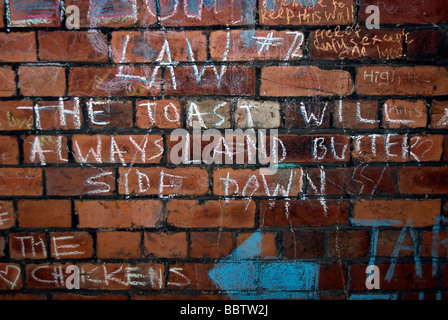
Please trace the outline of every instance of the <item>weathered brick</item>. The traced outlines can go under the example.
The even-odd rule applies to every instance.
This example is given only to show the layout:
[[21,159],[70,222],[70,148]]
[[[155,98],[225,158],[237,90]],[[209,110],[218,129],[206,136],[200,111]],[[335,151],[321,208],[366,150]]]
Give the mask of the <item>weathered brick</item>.
[[317,227],[335,225],[346,225],[348,222],[348,205],[346,201],[326,200],[316,200],[262,200],[260,203],[260,224],[265,227],[277,227],[304,226]]
[[50,66],[20,66],[18,71],[20,91],[24,96],[50,96],[55,97],[60,96],[64,96],[66,88],[65,71],[64,67]]
[[[81,129],[83,118],[83,114],[79,97],[71,100],[67,100],[59,99],[59,101],[38,101],[33,108],[35,116],[35,121],[36,123],[35,128],[39,130],[64,130]],[[33,122],[31,117],[31,123],[30,127]]]
[[169,267],[170,273],[168,277],[167,287],[172,289],[193,290],[217,290],[215,285],[208,275],[209,271],[215,264],[197,263],[187,263],[180,263],[170,264]]
[[246,96],[255,94],[255,73],[253,68],[236,66],[220,66],[208,65],[195,70],[193,66],[181,66],[173,68],[172,73],[169,69],[164,78],[165,84],[165,94],[170,95],[242,95]]
[[0,136],[0,164],[18,164],[19,149],[18,144],[17,138],[13,136]]
[[381,13],[381,24],[431,24],[436,24],[447,20],[448,17],[443,3],[438,2],[436,3],[429,3],[416,0],[405,1],[397,0],[388,0],[384,1],[370,0],[362,0],[360,3],[360,22],[364,23],[370,14],[365,9],[370,5],[377,5]]
[[264,102],[252,100],[242,99],[238,99],[235,112],[235,126],[238,128],[251,128],[253,127],[262,129],[263,128],[278,128],[281,122],[280,115],[280,104],[275,101],[264,101]]
[[174,129],[180,127],[182,119],[180,100],[141,100],[136,102],[136,127],[144,129],[149,129],[155,127],[163,129]]
[[431,60],[440,59],[446,56],[448,52],[448,38],[446,34],[440,30],[416,30],[411,32],[406,36],[407,52],[407,58],[410,60],[416,61],[424,59],[427,60]]
[[37,54],[35,32],[13,32],[11,33],[0,33],[0,61],[5,62],[32,62],[37,60]]
[[51,257],[57,259],[77,259],[88,258],[92,257],[93,253],[93,239],[91,235],[87,232],[83,231],[77,231],[73,232],[54,232],[50,233],[50,243]]
[[145,232],[144,235],[144,255],[146,256],[160,258],[187,258],[188,248],[187,236],[185,232],[165,232],[161,233],[149,232]]
[[10,257],[15,260],[20,259],[45,259],[48,255],[46,247],[47,247],[47,235],[42,233],[14,233],[9,236],[9,249]]
[[0,67],[0,97],[10,97],[15,95],[16,93],[15,77],[15,73],[12,69],[11,67]]
[[357,68],[356,81],[356,89],[359,95],[412,95],[431,96],[444,95],[448,93],[448,72],[445,67],[425,66],[403,67],[396,67],[380,65],[376,66],[362,66]]
[[233,228],[249,228],[254,226],[255,212],[255,202],[248,203],[242,200],[232,200],[208,201],[200,203],[195,200],[169,200],[166,206],[167,223],[179,228],[214,228],[218,227]]
[[207,41],[205,35],[200,31],[181,31],[177,32],[173,31],[150,31],[138,32],[118,31],[112,33],[112,38],[111,43],[113,60],[118,63],[168,61],[184,62],[207,61]]
[[74,67],[70,69],[69,84],[69,95],[73,96],[92,97],[106,97],[145,96],[159,95],[161,92],[161,86],[160,71],[158,76],[154,78],[154,82],[152,82],[152,76],[154,67],[148,66],[141,67],[121,66],[116,67]]
[[97,100],[89,99],[86,103],[89,122],[89,127],[96,129],[125,129],[133,127],[132,103],[127,101]]
[[46,185],[47,195],[54,196],[65,196],[112,195],[115,191],[115,173],[113,169],[109,168],[91,168],[87,167],[83,168],[65,168],[46,168]]
[[288,101],[285,110],[285,127],[289,129],[298,128],[328,128],[330,125],[330,115],[332,103],[327,101],[313,101],[309,102],[294,100]]
[[329,234],[329,238],[328,242],[329,248],[329,254],[333,257],[337,257],[339,258],[344,257],[360,258],[366,256],[369,250],[370,237],[368,232],[364,231],[334,231]]
[[78,228],[144,228],[156,227],[161,222],[162,216],[162,203],[158,200],[108,200],[101,201],[93,200],[91,201],[75,201],[75,211],[79,218]]
[[91,31],[40,31],[38,32],[39,50],[39,58],[43,61],[58,61],[63,62],[67,61],[86,62],[107,62],[109,58],[108,55],[108,48],[107,39],[105,35],[99,32]]
[[0,101],[0,130],[5,131],[28,130],[33,129],[33,105],[32,101],[26,100],[22,100],[20,101]]
[[348,28],[344,30],[337,28],[334,30],[317,30],[312,32],[311,37],[311,58],[316,59],[384,59],[386,60],[403,58],[403,44],[404,32],[401,30],[370,30],[358,29],[352,30]]
[[233,247],[233,243],[232,234],[229,232],[192,232],[190,235],[190,256],[193,258],[208,258],[217,259],[226,256],[230,254]]
[[169,168],[156,167],[146,168],[135,167],[131,168],[119,168],[119,174],[120,178],[119,185],[119,194],[137,195],[159,194],[160,196],[179,195],[198,195],[205,194],[209,190],[208,181],[208,174],[206,170],[198,167],[189,167],[187,171],[183,168],[167,169]]
[[69,228],[72,226],[71,209],[71,204],[69,200],[20,200],[18,203],[18,223],[21,228],[43,228],[52,227]]
[[57,27],[61,25],[60,11],[60,4],[59,0],[50,0],[46,1],[38,0],[31,0],[24,3],[19,1],[9,1],[8,25],[14,27]]
[[284,96],[342,96],[349,95],[353,92],[354,88],[351,76],[347,71],[341,70],[325,70],[315,66],[271,66],[262,68],[260,92],[261,96],[273,96],[277,97]]
[[[411,221],[413,226],[416,227],[432,226],[434,222],[435,217],[440,214],[441,202],[440,200],[416,200],[408,199],[404,200],[400,199],[395,199],[391,200],[360,200],[355,202],[353,215],[353,219],[362,223],[370,221],[378,221],[378,223],[385,223],[386,225],[403,226],[409,221]],[[420,214],[425,211],[424,215]]]
[[297,231],[295,232],[287,232],[283,234],[283,240],[284,254],[287,259],[310,258],[323,258],[325,250],[325,246],[324,233],[317,231]]
[[123,164],[132,163],[159,163],[163,152],[163,138],[158,135],[74,135],[72,138],[75,157],[75,161],[79,163],[119,163]]
[[378,128],[380,121],[378,118],[378,102],[369,100],[340,100],[337,102],[335,102],[334,113],[334,126],[338,128],[365,129]]
[[303,58],[303,53],[302,46],[305,41],[305,37],[302,32],[294,31],[258,30],[250,29],[248,30],[214,31],[210,36],[210,53],[213,60],[218,61],[242,61],[265,60],[297,60]]
[[141,257],[140,246],[140,240],[141,236],[140,232],[111,231],[107,231],[105,232],[97,232],[97,244],[96,249],[97,257],[107,259],[115,258],[120,259],[135,259]]
[[[264,258],[269,259],[277,257],[279,253],[278,250],[276,242],[276,237],[275,239],[276,234],[272,233],[263,232],[263,236],[261,240],[260,246],[261,252],[260,257]],[[254,234],[252,233],[245,233],[241,232],[238,236],[236,242],[236,246],[237,248],[250,238]]]
[[401,193],[406,194],[446,194],[448,191],[448,187],[446,183],[448,176],[448,168],[444,167],[404,167],[399,169],[399,189]]
[[0,263],[0,272],[2,273],[2,277],[0,277],[0,290],[18,290],[22,288],[22,270],[20,265],[18,264],[7,262],[3,262],[5,263]]
[[37,168],[0,168],[0,185],[2,186],[0,189],[0,195],[5,196],[37,196],[42,195],[43,190],[42,187],[42,171]]
[[267,25],[322,25],[326,26],[331,25],[349,25],[353,20],[353,0],[345,0],[335,1],[331,0],[292,2],[286,2],[279,0],[270,1],[266,0],[259,1],[260,24]]
[[433,129],[443,129],[448,127],[448,101],[433,101],[432,104],[431,111],[431,115],[430,128]]
[[394,99],[390,99],[385,102],[383,106],[383,123],[384,127],[389,128],[419,128],[426,127],[427,117],[427,110],[423,100],[412,101],[398,100]]
[[192,128],[195,122],[198,122],[202,128],[231,128],[231,123],[232,101],[225,99],[202,99],[200,100],[188,100],[186,108],[186,123],[188,128]]
[[38,163],[41,165],[45,165],[48,163],[68,163],[68,155],[67,138],[64,136],[43,136],[29,136],[24,140],[23,145],[24,155],[24,159],[26,163]]
[[13,202],[9,201],[0,201],[0,228],[1,230],[8,229],[14,226],[15,226],[16,220],[15,212],[13,204]]

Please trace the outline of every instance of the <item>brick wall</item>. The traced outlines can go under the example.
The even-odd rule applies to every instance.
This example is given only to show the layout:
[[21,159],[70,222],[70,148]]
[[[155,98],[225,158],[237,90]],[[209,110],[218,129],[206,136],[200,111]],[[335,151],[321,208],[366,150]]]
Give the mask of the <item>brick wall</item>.
[[[448,166],[448,130],[447,11],[443,1],[355,0],[284,1],[274,0],[157,1],[153,0],[101,1],[11,0],[0,3],[0,260],[0,297],[6,299],[205,299],[251,298],[310,299],[446,299],[448,290]],[[199,130],[189,136],[191,144],[216,156],[213,163],[191,160],[180,164],[175,161],[180,141],[172,138],[177,128],[192,132],[195,123],[218,136],[233,128],[259,133],[255,151],[272,155],[273,142],[277,142],[278,171],[274,174],[263,173],[261,158],[249,164],[250,143],[243,142],[243,163],[222,161],[237,144],[197,142]],[[380,11],[380,29],[366,29],[368,5],[376,5]],[[66,7],[76,5],[80,14],[80,29],[68,29]],[[379,289],[366,287],[366,267],[376,264]],[[72,264],[80,269],[79,289],[67,288]]]

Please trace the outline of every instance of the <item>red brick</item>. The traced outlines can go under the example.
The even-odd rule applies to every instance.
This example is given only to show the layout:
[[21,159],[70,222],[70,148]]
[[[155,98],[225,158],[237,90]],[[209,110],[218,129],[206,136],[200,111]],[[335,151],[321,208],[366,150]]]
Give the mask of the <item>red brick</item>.
[[[181,66],[173,69],[174,78],[169,70],[165,76],[165,94],[170,95],[253,95],[255,92],[255,72],[253,68],[236,66],[208,66],[204,67],[202,76],[196,77],[195,72],[192,66]],[[198,67],[198,73],[200,73]]]
[[48,257],[47,250],[47,235],[43,233],[14,233],[9,236],[9,247],[10,257],[13,259],[44,259]]
[[349,28],[341,31],[339,27],[334,30],[317,30],[312,32],[311,37],[311,58],[316,59],[383,59],[388,60],[402,58],[403,54],[403,42],[404,32],[401,30],[363,30],[365,29],[352,30]]
[[53,227],[68,228],[72,226],[71,209],[71,204],[69,200],[20,200],[18,203],[18,220],[20,228],[42,228]]
[[144,235],[144,255],[146,256],[160,258],[187,258],[188,248],[187,235],[183,232],[165,232],[161,233],[149,232],[145,232]]
[[33,102],[28,100],[23,100],[21,101],[0,101],[0,130],[3,131],[9,130],[13,131],[20,130],[26,130],[33,129]]
[[432,101],[431,115],[430,128],[433,129],[444,129],[448,127],[448,101]]
[[132,96],[145,96],[160,95],[161,91],[161,87],[160,70],[153,83],[151,81],[154,67],[145,66],[143,67],[136,67],[124,66],[122,67],[74,67],[70,69],[69,84],[69,96],[96,97],[101,97],[106,96],[111,97],[115,96],[119,97]]
[[325,250],[325,246],[324,233],[319,231],[297,231],[295,232],[287,232],[283,234],[283,240],[284,254],[287,259],[310,258],[323,258]]
[[140,294],[136,294],[131,297],[132,300],[189,300],[196,300],[194,301],[203,300],[220,300],[220,294],[211,294],[200,292],[202,293],[186,293],[182,294],[174,293],[176,294],[170,293],[156,293]]
[[[353,218],[355,220],[370,220],[381,221],[394,226],[404,226],[410,219],[413,227],[419,227],[432,226],[434,222],[435,217],[439,215],[441,210],[441,200],[428,200],[394,199],[392,200],[362,200],[356,201],[354,205]],[[424,211],[424,215],[420,214]]]
[[0,272],[2,275],[0,278],[0,290],[17,290],[22,288],[22,273],[20,265],[13,263],[0,263]]
[[[118,31],[112,33],[112,38],[111,43],[113,60],[118,63],[137,62],[173,61],[180,62],[207,61],[207,41],[205,35],[200,31],[168,31],[148,31],[140,32]],[[164,47],[167,42],[169,47]]]
[[[269,233],[263,232],[260,245],[261,252],[260,257],[268,259],[277,257],[279,253],[278,250],[276,242],[275,233]],[[236,248],[240,247],[246,240],[252,236],[253,236],[253,233],[239,233],[236,240]]]
[[18,71],[19,77],[19,84],[21,93],[25,96],[50,96],[55,97],[60,96],[64,96],[66,88],[65,70],[63,67],[49,66],[20,66]]
[[394,99],[390,99],[385,102],[383,106],[383,126],[386,128],[422,128],[426,127],[427,117],[427,110],[423,100],[412,101],[398,100]]
[[[379,267],[380,281],[379,285],[382,290],[421,290],[434,288],[436,284],[436,278],[432,274],[432,264],[421,264],[422,270],[422,274],[420,277],[416,271],[416,265],[412,263],[398,263],[394,265],[392,277],[389,282],[386,277],[391,266],[390,264],[382,264],[378,263],[375,265]],[[366,271],[367,265],[361,264],[354,264],[350,266],[349,273],[349,290],[366,290],[365,281],[366,283]]]
[[19,149],[18,145],[17,138],[12,136],[0,136],[0,164],[18,164]]
[[330,115],[332,104],[326,101],[313,101],[309,102],[301,101],[299,102],[294,100],[292,101],[288,101],[287,105],[285,109],[285,127],[289,129],[290,128],[300,128],[298,129],[307,128],[328,128],[330,125]]
[[416,135],[409,138],[407,135],[391,134],[381,135],[374,134],[363,136],[355,136],[353,141],[354,147],[352,154],[355,161],[374,162],[402,162],[415,161],[419,162],[432,161],[440,161],[443,151],[443,137],[439,135],[434,135],[426,136]]
[[[3,17],[4,17],[5,11],[4,3],[2,1],[0,4],[0,16]],[[3,19],[0,19],[0,28],[4,28],[5,24],[4,26],[4,22]]]
[[205,169],[196,167],[189,167],[187,171],[183,168],[177,168],[171,169],[159,167],[151,167],[149,168],[137,167],[131,168],[119,168],[119,174],[120,178],[119,185],[119,190],[120,194],[146,195],[150,194],[169,195],[199,195],[207,193],[209,189],[208,173]]
[[0,33],[0,45],[1,49],[0,54],[0,61],[5,62],[32,62],[37,60],[36,42],[35,33],[33,32],[14,32],[10,33]]
[[0,67],[0,97],[10,97],[16,95],[15,74],[11,67]]
[[376,0],[362,0],[360,3],[360,23],[364,23],[370,14],[366,12],[366,8],[370,5],[376,5],[379,7],[380,13],[381,24],[428,24],[430,25],[439,23],[447,20],[448,18],[445,7],[442,2],[428,2],[416,0],[405,1],[397,0],[386,0],[380,2]]
[[2,186],[0,189],[0,195],[5,196],[37,196],[42,195],[43,190],[42,187],[42,171],[37,168],[0,168],[0,185]]
[[97,244],[96,249],[97,257],[107,259],[115,258],[120,259],[135,259],[141,257],[140,246],[141,233],[139,232],[110,231],[108,232],[97,232]]
[[59,27],[61,23],[60,11],[61,13],[60,2],[57,0],[51,0],[44,2],[37,0],[31,0],[24,3],[14,1],[9,3],[8,20],[8,26],[17,27]]
[[328,242],[329,249],[329,253],[332,257],[343,258],[351,257],[354,258],[361,258],[366,256],[369,250],[370,237],[368,231],[334,231],[329,234],[329,244]]
[[281,169],[272,175],[262,175],[258,170],[244,169],[223,169],[214,170],[213,178],[214,194],[217,195],[250,197],[255,196],[284,197],[295,196],[302,191],[302,171],[298,169],[293,170]]
[[107,39],[105,35],[99,32],[75,31],[38,31],[39,51],[39,57],[41,61],[58,61],[63,62],[67,61],[84,62],[108,62],[108,48]]
[[[397,194],[398,172],[397,168],[387,167],[371,167],[363,166],[361,167],[350,168],[318,169],[314,168],[309,170],[306,178],[308,182],[308,193],[311,195],[319,195],[323,193],[326,195],[351,195],[355,196],[360,195],[393,194]],[[324,185],[322,185],[322,179],[326,179]]]
[[281,162],[287,163],[292,162],[345,162],[349,161],[350,145],[349,136],[341,135],[331,135],[327,134],[317,135],[298,135],[287,134],[283,135],[278,136],[286,151],[286,157]]
[[[196,121],[200,123],[203,128],[231,128],[232,104],[232,100],[226,99],[199,99],[187,100],[187,105],[186,122],[187,128],[193,128],[193,123]],[[238,123],[237,119],[235,122]]]
[[[418,254],[414,250],[415,241],[417,241],[417,239],[414,240],[409,230],[381,230],[378,234],[378,238],[376,246],[376,257],[391,257],[394,253],[395,248],[400,248],[396,255],[399,257],[411,257],[415,254]],[[404,231],[404,237],[398,241],[400,236]]]
[[193,258],[207,258],[216,259],[224,257],[230,254],[233,248],[233,244],[232,233],[228,232],[192,232],[190,235],[190,256]]
[[170,272],[167,281],[167,287],[171,289],[182,290],[215,290],[217,289],[213,282],[208,275],[210,270],[214,266],[213,264],[197,263],[178,263],[174,264],[170,264],[169,268]]
[[133,126],[132,103],[127,101],[95,100],[91,99],[87,101],[87,111],[89,122],[89,127],[96,129],[117,129],[115,128],[124,129],[130,128]]
[[75,161],[79,163],[159,163],[163,152],[163,140],[161,136],[157,135],[74,135],[72,138],[75,157]]
[[247,228],[254,227],[255,219],[255,202],[251,201],[249,202],[241,200],[227,200],[199,202],[195,200],[169,200],[166,206],[167,223],[176,227],[185,228],[214,228],[218,227],[231,228]]
[[[118,1],[114,3],[109,3],[95,2],[95,7],[91,6],[91,3],[77,0],[66,0],[65,3],[66,8],[71,5],[75,5],[79,7],[81,13],[85,13],[80,15],[80,27],[83,28],[111,27],[111,28],[124,27],[146,27],[155,24],[157,21],[157,17],[150,11],[146,1],[142,0],[122,1]],[[132,7],[135,3],[135,12]]]
[[406,37],[407,51],[407,59],[415,61],[426,59],[424,60],[431,59],[429,60],[442,59],[447,55],[448,46],[447,45],[448,38],[446,34],[441,30],[417,30],[409,32]]
[[112,195],[115,191],[115,173],[113,169],[107,168],[67,168],[61,168],[46,168],[46,185],[47,195],[66,196],[97,195]]
[[268,6],[269,1],[263,0],[259,2],[260,24],[267,25],[312,25],[310,26],[321,25],[327,26],[332,25],[347,25],[352,23],[353,19],[353,0],[344,0],[338,1],[326,0],[318,1],[314,6],[302,5],[292,2],[286,2],[279,0],[273,1],[274,5]]
[[403,67],[381,66],[362,66],[357,68],[356,81],[356,89],[358,94],[365,95],[411,95],[432,96],[448,94],[448,72],[444,67],[426,66]]
[[[212,59],[216,61],[242,61],[265,60],[297,60],[302,58],[303,54],[301,44],[305,43],[305,39],[303,33],[295,31],[257,30],[239,30],[223,31],[213,31],[210,36],[210,51]],[[272,47],[268,45],[264,47],[262,44],[265,38],[273,40],[267,40],[272,42]],[[228,37],[231,45],[227,47]]]
[[[254,127],[259,128],[278,128],[281,122],[280,109],[280,103],[276,101],[260,101],[244,99],[238,99],[234,115],[236,128],[250,128]],[[227,113],[224,109],[219,111],[223,113]],[[229,110],[229,116],[231,116],[231,112]]]
[[[186,3],[186,0],[180,0],[173,8],[171,3],[167,2],[160,2],[159,15],[159,19],[162,25],[167,26],[208,26],[223,25],[223,26],[248,24],[253,25],[255,22],[255,14],[256,8],[252,6],[251,2],[224,0],[220,2],[206,2]],[[151,8],[154,15],[157,10],[153,4]]]
[[354,88],[351,76],[347,71],[341,70],[325,70],[315,66],[271,66],[262,68],[261,79],[261,83],[260,92],[261,96],[273,96],[277,97],[284,96],[343,96],[352,94]]
[[3,230],[11,228],[15,226],[16,220],[15,212],[13,204],[11,201],[0,201],[0,230]]
[[431,231],[422,231],[421,249],[421,253],[422,257],[437,257],[444,258],[448,256],[448,249],[447,245],[448,233],[446,230],[435,230]]
[[260,225],[266,227],[295,227],[304,226],[317,227],[335,225],[335,224],[344,225],[348,224],[348,205],[346,201],[326,200],[316,200],[262,200],[260,203]]
[[163,264],[149,263],[139,263],[135,264],[121,263],[84,263],[79,265],[81,274],[85,275],[80,285],[82,289],[93,290],[155,290],[164,288],[165,278],[164,276],[165,268]]
[[50,233],[50,243],[51,257],[57,259],[77,259],[88,258],[92,257],[93,251],[93,241],[92,237],[88,232],[82,231],[78,231],[74,232],[54,232]]
[[26,163],[39,163],[42,165],[49,163],[68,163],[68,155],[67,138],[64,136],[29,136],[24,140],[23,147],[24,155],[24,159]]
[[[336,264],[321,264],[319,268],[319,290],[340,290],[344,289],[347,282],[347,276],[346,278],[347,269],[346,265],[340,262]],[[322,299],[321,295],[318,299]]]
[[448,186],[446,182],[448,178],[448,167],[404,167],[399,169],[399,189],[401,193],[406,194],[446,194],[448,191]]
[[181,113],[181,106],[179,100],[142,100],[136,102],[136,127],[144,129],[149,129],[155,127],[165,129],[172,129],[180,127],[182,118]]
[[41,263],[39,264],[27,264],[25,267],[26,280],[26,284],[27,288],[42,289],[56,289],[65,288],[66,284],[67,277],[69,276],[69,273],[66,274],[65,271],[68,266],[73,264],[66,264],[56,263],[52,264],[46,263]]
[[363,129],[369,129],[378,128],[380,120],[378,118],[378,101],[362,100],[357,101],[355,100],[340,100],[339,102],[335,102],[336,104],[334,110],[334,126],[338,128]]
[[162,203],[158,200],[134,200],[98,201],[95,200],[91,201],[75,201],[75,210],[79,218],[78,228],[127,228],[156,227],[162,218]]
[[[34,107],[36,122],[36,129],[45,130],[55,130],[59,129],[63,130],[80,129],[82,124],[83,118],[80,99],[76,98],[72,100],[67,100],[59,99],[59,101],[38,101]],[[32,118],[31,123],[32,125]]]

